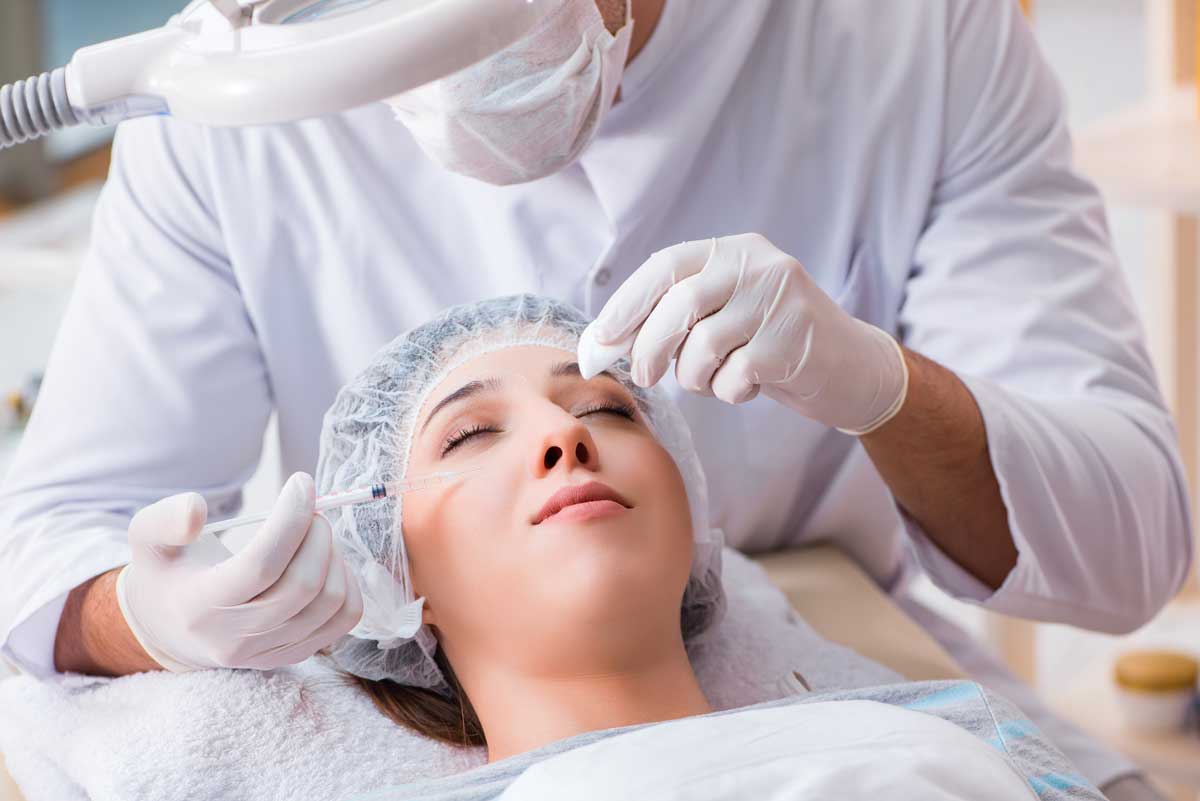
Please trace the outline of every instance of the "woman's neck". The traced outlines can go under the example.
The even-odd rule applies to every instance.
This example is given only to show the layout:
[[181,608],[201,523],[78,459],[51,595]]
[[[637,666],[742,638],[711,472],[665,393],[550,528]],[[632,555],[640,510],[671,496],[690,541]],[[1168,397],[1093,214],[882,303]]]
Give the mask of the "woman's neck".
[[490,763],[586,732],[630,725],[665,721],[711,712],[712,708],[702,693],[681,641],[644,662],[622,670],[595,674],[531,675],[491,668],[485,685],[466,688],[487,737]]

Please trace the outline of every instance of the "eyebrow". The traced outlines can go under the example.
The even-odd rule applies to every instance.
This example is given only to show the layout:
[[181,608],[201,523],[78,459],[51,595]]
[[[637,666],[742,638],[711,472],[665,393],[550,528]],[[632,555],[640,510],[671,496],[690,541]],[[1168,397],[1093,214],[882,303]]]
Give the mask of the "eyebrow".
[[478,380],[471,381],[443,398],[433,407],[421,428],[421,433],[425,430],[440,411],[450,405],[484,393],[497,391],[501,386],[502,382],[496,378],[489,378],[482,381]]
[[[552,377],[571,377],[582,378],[582,376],[578,362],[569,360],[555,364],[551,368],[548,374]],[[624,386],[614,373],[609,370],[604,370],[593,377],[605,377],[615,382]]]
[[[432,408],[419,433],[423,433],[438,413],[448,406],[488,392],[498,391],[502,385],[502,379],[493,377],[482,380],[473,380],[443,398]],[[557,363],[550,368],[549,375],[554,378],[567,377],[582,377],[578,362],[569,360]],[[620,383],[616,376],[606,369],[596,377],[603,376]]]

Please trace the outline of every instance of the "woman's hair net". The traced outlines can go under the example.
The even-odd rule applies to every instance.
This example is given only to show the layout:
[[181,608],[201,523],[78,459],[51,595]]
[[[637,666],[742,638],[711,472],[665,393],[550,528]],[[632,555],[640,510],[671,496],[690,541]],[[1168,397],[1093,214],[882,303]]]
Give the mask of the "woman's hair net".
[[[521,345],[545,345],[574,353],[587,320],[575,307],[547,298],[522,294],[453,307],[390,343],[374,355],[368,367],[339,393],[324,419],[316,481],[319,494],[406,477],[415,420],[430,392],[454,369],[485,353]],[[334,645],[331,654],[340,667],[357,676],[452,693],[435,659],[437,640],[420,621],[421,600],[413,593],[403,535],[403,506],[401,497],[325,511],[349,566],[354,570],[362,589],[364,615],[358,626]],[[715,623],[725,608],[720,578],[723,535],[709,526],[706,482],[686,423],[673,403],[660,390],[637,387],[630,378],[626,359],[610,370],[633,394],[657,439],[673,457],[686,487],[694,534],[693,561],[681,611],[682,634],[689,640]]]

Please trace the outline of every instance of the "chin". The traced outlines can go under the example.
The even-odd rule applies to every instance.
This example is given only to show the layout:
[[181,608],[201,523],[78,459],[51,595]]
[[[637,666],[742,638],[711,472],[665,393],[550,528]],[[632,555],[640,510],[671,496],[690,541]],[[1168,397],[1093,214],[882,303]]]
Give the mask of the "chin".
[[[631,531],[629,526],[607,527],[589,525],[571,542],[564,542],[565,548],[554,548],[554,555],[542,574],[547,577],[547,601],[559,608],[571,607],[579,616],[590,619],[604,619],[618,612],[625,614],[642,611],[664,602],[676,615],[690,569],[690,547],[685,554],[673,555],[662,542],[656,542],[639,530]],[[575,533],[564,531],[565,538]]]

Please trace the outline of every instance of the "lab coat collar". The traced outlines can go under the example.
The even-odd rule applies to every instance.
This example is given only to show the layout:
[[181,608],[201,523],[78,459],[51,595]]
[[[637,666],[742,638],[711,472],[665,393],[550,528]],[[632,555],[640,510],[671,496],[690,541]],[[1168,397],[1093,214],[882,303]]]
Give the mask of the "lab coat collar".
[[[621,101],[614,106],[614,110],[623,103],[632,102],[648,83],[661,65],[667,61],[683,39],[687,20],[688,6],[694,5],[687,0],[666,0],[657,25],[652,35],[631,63],[625,69],[620,83]],[[641,23],[635,17],[634,22],[635,29]]]
[[[614,106],[579,162],[609,222],[611,246],[605,258],[622,280],[650,253],[685,237],[712,236],[712,227],[686,231],[668,231],[660,224],[682,192],[686,192],[714,119],[719,116],[745,64],[759,44],[773,2],[737,4],[668,0],[654,35],[631,65],[622,83],[622,101]],[[595,299],[601,301],[621,282],[615,281]]]

